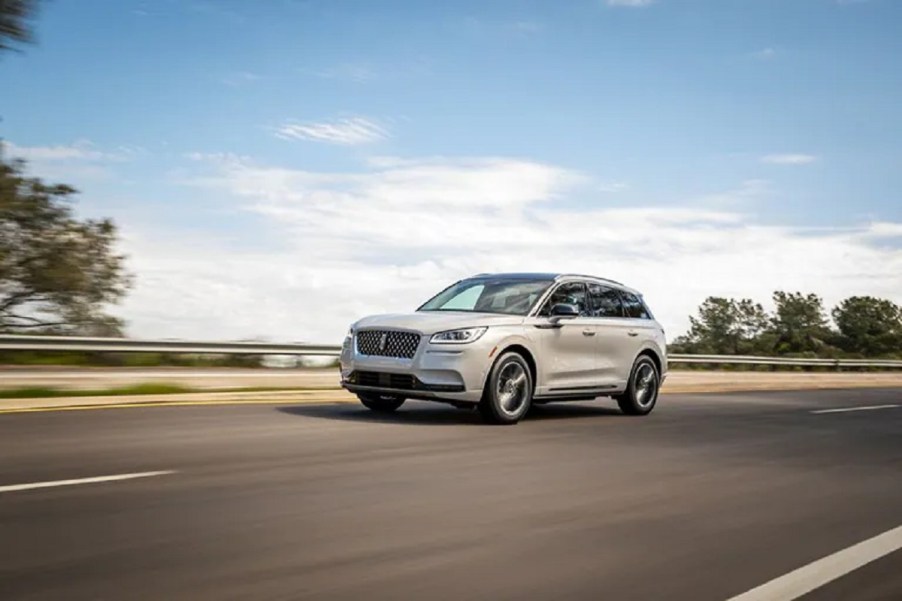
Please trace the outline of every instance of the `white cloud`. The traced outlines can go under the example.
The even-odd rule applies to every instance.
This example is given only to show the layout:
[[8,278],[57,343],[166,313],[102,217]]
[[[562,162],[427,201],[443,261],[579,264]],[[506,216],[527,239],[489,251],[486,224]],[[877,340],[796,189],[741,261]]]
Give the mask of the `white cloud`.
[[[138,275],[137,286],[123,308],[133,335],[214,338],[268,337],[272,339],[338,342],[351,321],[370,313],[408,311],[453,280],[480,272],[545,270],[595,273],[631,284],[643,292],[672,337],[686,329],[687,317],[707,295],[749,296],[766,302],[775,288],[818,292],[831,304],[850,294],[870,294],[902,301],[902,224],[886,222],[838,230],[814,230],[763,224],[743,212],[715,208],[643,206],[616,208],[600,204],[596,183],[584,175],[557,166],[513,158],[419,159],[378,158],[353,173],[328,173],[262,165],[231,155],[197,156],[207,172],[191,181],[201,195],[206,189],[249,220],[243,239],[223,239],[192,227],[191,237],[143,230],[125,222],[126,246]],[[593,208],[581,210],[557,208],[555,199],[590,194]],[[738,191],[759,185],[739,184]]]
[[28,172],[47,179],[70,178],[81,179],[102,179],[111,176],[109,164],[127,161],[144,152],[143,148],[131,146],[121,146],[112,151],[102,151],[90,140],[82,139],[69,144],[64,144],[41,146],[26,146],[8,142],[4,143],[5,151],[9,156],[26,160],[29,164]]
[[312,122],[302,123],[290,121],[283,124],[276,129],[276,136],[283,139],[294,139],[316,141],[344,145],[359,145],[374,142],[388,137],[388,131],[382,126],[373,120],[363,117],[351,117],[323,122]]
[[761,162],[770,164],[787,165],[803,165],[810,164],[816,161],[817,157],[809,154],[793,153],[788,153],[784,154],[772,154],[761,157]]
[[606,5],[613,7],[624,7],[637,8],[650,6],[656,0],[606,0]]
[[752,53],[752,57],[763,60],[770,60],[775,58],[778,54],[777,50],[771,47],[767,47],[760,50],[756,51]]
[[110,153],[99,151],[91,141],[82,139],[67,145],[35,146],[20,146],[11,142],[5,143],[11,155],[30,161],[61,161],[72,160],[95,161],[123,160],[123,152],[115,153]]
[[869,235],[875,238],[902,238],[902,223],[880,222],[875,222],[870,225],[868,232]]

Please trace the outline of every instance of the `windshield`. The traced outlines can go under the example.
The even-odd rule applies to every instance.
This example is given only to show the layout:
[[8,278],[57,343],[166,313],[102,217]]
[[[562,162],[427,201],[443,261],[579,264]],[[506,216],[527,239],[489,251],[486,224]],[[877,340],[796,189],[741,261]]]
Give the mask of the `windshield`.
[[480,278],[460,281],[437,295],[420,307],[418,311],[456,311],[526,315],[536,302],[552,283],[552,280],[522,279],[524,280]]

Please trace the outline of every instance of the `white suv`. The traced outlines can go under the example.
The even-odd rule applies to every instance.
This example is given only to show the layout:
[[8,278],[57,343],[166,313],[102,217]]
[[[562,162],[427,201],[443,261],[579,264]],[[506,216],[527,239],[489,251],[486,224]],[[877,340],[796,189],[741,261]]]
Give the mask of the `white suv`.
[[611,280],[589,276],[553,274],[483,274],[457,282],[421,306],[415,313],[367,317],[353,324],[345,340],[341,356],[342,387],[357,394],[363,404],[374,411],[395,411],[407,398],[445,402],[461,408],[478,408],[489,422],[515,424],[533,404],[614,397],[624,413],[644,416],[653,410],[667,369],[665,336],[638,292]]

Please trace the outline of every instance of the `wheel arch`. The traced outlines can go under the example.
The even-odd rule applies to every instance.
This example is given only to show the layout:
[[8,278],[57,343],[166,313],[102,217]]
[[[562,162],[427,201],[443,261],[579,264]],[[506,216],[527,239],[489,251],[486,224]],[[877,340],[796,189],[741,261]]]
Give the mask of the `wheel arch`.
[[[534,393],[537,385],[537,365],[533,353],[525,346],[517,342],[511,342],[499,346],[493,360],[492,365],[504,354],[510,352],[515,352],[521,355],[526,362],[529,368],[532,381],[532,393]],[[491,367],[486,373],[484,383],[484,387],[491,373]]]
[[643,356],[647,356],[651,359],[655,366],[658,372],[659,377],[663,376],[663,362],[661,357],[656,350],[650,347],[646,347],[639,352],[634,362]]

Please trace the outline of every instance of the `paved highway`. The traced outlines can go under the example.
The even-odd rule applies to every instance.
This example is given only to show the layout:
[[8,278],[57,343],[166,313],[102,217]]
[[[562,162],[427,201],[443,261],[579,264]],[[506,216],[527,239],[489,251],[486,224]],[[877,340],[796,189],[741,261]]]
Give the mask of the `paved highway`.
[[[472,413],[414,402],[386,419],[349,404],[144,408],[0,415],[0,599],[658,599],[725,600],[778,580],[757,599],[783,598],[767,590],[804,590],[828,575],[840,577],[801,599],[902,599],[902,543],[902,481],[902,388],[846,391],[772,392],[665,396],[649,418],[625,418],[603,403],[546,407],[515,427],[483,427]],[[826,564],[789,574],[837,552]],[[870,553],[881,557],[851,572]]]

